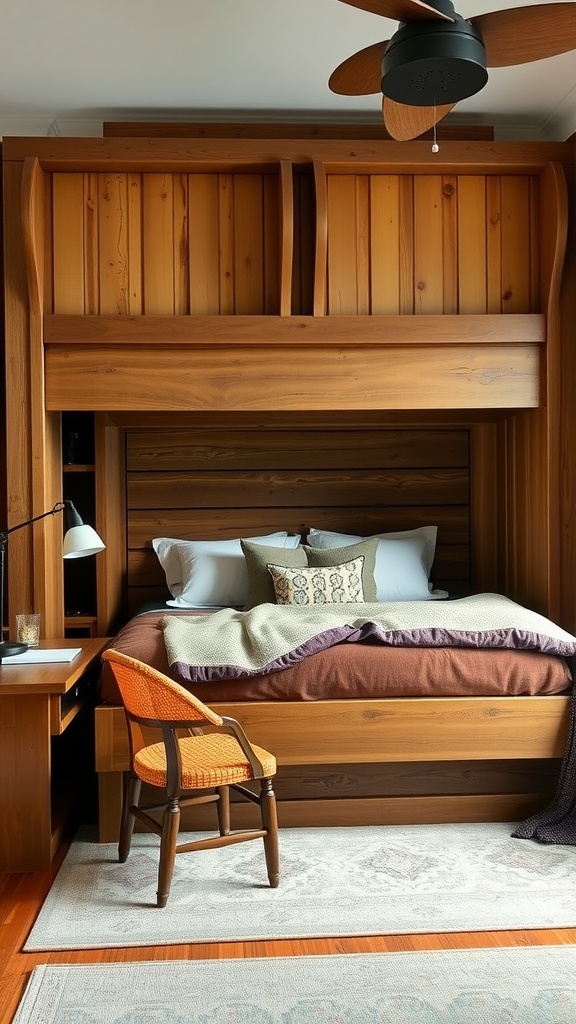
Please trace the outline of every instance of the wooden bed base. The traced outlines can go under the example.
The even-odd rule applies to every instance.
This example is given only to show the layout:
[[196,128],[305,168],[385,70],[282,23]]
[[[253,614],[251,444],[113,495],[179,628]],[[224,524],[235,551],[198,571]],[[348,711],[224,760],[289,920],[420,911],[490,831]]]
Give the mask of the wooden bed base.
[[[549,769],[548,759],[562,758],[568,728],[570,696],[553,696],[339,700],[312,702],[281,702],[220,703],[212,705],[219,714],[232,716],[241,722],[252,741],[274,752],[279,766],[278,781],[296,766],[311,770],[320,766],[375,765],[411,763],[433,767],[439,762],[540,760]],[[520,820],[544,804],[549,795],[546,786],[536,786],[532,792],[472,792],[435,795],[423,780],[422,792],[406,796],[344,796],[301,798],[279,796],[280,827],[421,823],[448,821]],[[100,842],[112,842],[117,839],[122,795],[122,774],[128,767],[127,732],[122,708],[103,705],[96,707],[96,769],[98,774]],[[243,803],[236,806],[233,824],[239,826],[249,822],[251,808]],[[212,827],[213,821],[195,816],[192,828]]]

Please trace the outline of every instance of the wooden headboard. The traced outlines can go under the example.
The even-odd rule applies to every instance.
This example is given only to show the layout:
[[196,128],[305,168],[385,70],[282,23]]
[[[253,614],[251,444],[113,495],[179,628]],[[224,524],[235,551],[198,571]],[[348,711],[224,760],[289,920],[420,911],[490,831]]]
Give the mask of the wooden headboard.
[[[117,416],[125,466],[126,524],[126,579],[124,613],[133,614],[144,602],[167,597],[163,573],[151,546],[152,537],[165,536],[186,539],[220,539],[261,534],[283,529],[304,535],[310,526],[364,535],[433,524],[438,526],[438,543],[433,575],[435,585],[460,595],[475,589],[494,590],[503,585],[498,568],[498,495],[496,449],[499,428],[493,423],[388,425],[368,417],[300,417],[298,423],[284,416],[271,414],[266,417],[206,414],[175,423],[163,416]],[[486,484],[493,499],[486,501]]]

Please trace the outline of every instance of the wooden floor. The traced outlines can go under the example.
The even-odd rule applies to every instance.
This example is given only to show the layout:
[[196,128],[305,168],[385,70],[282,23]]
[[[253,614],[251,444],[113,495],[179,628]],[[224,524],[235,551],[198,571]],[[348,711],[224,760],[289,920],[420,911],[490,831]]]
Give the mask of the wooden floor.
[[50,872],[19,874],[0,874],[0,1024],[10,1024],[32,969],[41,963],[88,963],[144,960],[211,959],[344,953],[400,951],[409,950],[560,944],[576,944],[576,929],[547,930],[378,936],[326,939],[258,941],[90,950],[48,953],[22,953],[21,949],[66,852],[64,846],[57,856]]

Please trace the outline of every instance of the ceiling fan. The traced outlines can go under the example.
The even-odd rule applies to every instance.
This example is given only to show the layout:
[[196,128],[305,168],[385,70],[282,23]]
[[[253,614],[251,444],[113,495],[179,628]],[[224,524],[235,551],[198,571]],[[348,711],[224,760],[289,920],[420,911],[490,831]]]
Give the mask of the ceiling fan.
[[466,19],[456,12],[450,0],[340,0],[351,6],[400,22],[399,28],[390,39],[373,44],[353,54],[336,68],[329,79],[329,89],[341,95],[383,94],[382,108],[385,126],[393,139],[411,140],[431,128],[453,109],[456,103],[480,91],[488,80],[487,69],[527,63],[576,49],[576,3],[571,1],[524,6],[497,11]]

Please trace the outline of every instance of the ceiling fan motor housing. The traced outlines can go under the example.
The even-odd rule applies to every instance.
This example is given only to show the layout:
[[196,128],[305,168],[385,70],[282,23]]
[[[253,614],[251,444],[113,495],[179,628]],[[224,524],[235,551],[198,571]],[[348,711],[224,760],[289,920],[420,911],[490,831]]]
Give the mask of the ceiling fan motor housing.
[[485,48],[479,32],[466,20],[454,12],[454,21],[421,20],[402,24],[390,40],[382,62],[382,93],[394,101],[414,106],[431,106],[457,102],[481,91],[488,79]]

